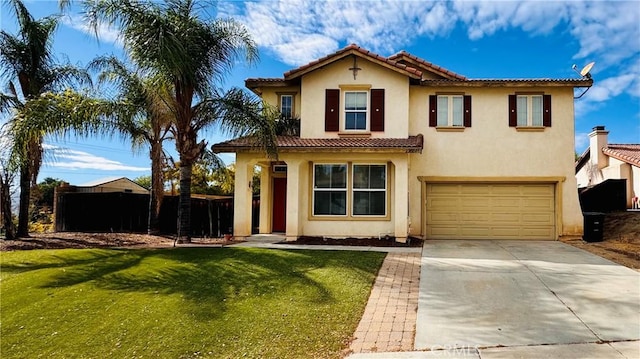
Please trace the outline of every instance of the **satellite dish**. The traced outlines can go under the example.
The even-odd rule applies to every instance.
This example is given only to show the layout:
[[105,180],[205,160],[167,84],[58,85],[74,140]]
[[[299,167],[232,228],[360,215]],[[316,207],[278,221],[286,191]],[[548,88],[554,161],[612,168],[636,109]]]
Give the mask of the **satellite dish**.
[[595,63],[596,62],[590,62],[580,71],[580,75],[584,77],[591,78],[591,76],[590,72]]

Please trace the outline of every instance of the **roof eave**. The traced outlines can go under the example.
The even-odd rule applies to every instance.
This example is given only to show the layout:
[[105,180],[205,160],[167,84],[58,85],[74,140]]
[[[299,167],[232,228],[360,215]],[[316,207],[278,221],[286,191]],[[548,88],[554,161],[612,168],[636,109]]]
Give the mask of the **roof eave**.
[[593,79],[524,79],[520,80],[516,79],[508,79],[486,80],[482,79],[460,80],[432,80],[428,79],[420,81],[422,86],[439,87],[538,87],[542,86],[549,87],[591,87],[593,83]]

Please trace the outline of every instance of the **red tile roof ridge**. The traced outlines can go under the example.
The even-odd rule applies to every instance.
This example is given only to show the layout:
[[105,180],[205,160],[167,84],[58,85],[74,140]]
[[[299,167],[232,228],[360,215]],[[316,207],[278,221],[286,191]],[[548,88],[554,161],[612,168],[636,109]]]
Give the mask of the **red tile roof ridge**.
[[427,67],[454,77],[459,80],[464,80],[468,79],[464,76],[453,72],[440,66],[434,64],[404,50],[402,50],[397,53],[393,55],[389,56],[389,59],[393,61],[404,56],[405,56]]
[[332,53],[288,71],[283,74],[285,79],[297,73],[305,70],[313,66],[350,51],[355,51],[365,56],[388,64],[417,76],[422,76],[422,72],[418,69],[398,63],[398,62],[370,51],[361,47],[353,43]]

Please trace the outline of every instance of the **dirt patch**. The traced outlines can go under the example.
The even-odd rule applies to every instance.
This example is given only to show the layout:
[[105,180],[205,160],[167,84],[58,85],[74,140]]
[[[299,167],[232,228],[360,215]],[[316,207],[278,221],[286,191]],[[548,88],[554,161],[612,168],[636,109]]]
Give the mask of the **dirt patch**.
[[[22,238],[10,241],[4,240],[0,240],[0,251],[43,249],[82,248],[101,248],[124,247],[168,247],[173,246],[174,238],[170,236],[162,236],[133,233],[94,233],[72,232],[56,232],[54,233],[37,233],[33,234],[28,238]],[[192,245],[205,245],[226,244],[237,243],[223,238],[192,238]]]
[[359,246],[386,247],[422,247],[423,242],[421,238],[409,237],[406,243],[397,242],[394,237],[389,236],[380,238],[348,238],[340,239],[324,237],[307,236],[303,236],[294,241],[288,241],[278,242],[278,244],[291,244],[314,245],[336,245]]
[[640,212],[616,212],[605,215],[604,223],[603,238],[603,242],[586,242],[579,238],[573,239],[563,239],[564,242],[630,268],[640,271]]

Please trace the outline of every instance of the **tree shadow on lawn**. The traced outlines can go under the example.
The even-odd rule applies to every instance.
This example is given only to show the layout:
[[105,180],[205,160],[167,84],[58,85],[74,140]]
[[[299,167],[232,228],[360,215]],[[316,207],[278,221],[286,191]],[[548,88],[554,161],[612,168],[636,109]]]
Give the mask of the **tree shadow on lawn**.
[[[64,254],[58,255],[59,262],[51,262],[48,266],[54,268],[65,268],[64,272],[55,276],[41,286],[47,288],[58,288],[91,282],[98,288],[120,292],[142,292],[166,295],[179,294],[193,305],[182,307],[200,320],[207,321],[223,315],[229,304],[261,296],[274,297],[286,292],[290,293],[299,291],[306,293],[302,299],[306,305],[328,304],[336,301],[331,290],[318,277],[317,269],[332,267],[337,268],[337,277],[347,270],[359,281],[372,281],[384,258],[384,254],[335,251],[336,252],[298,250],[294,251],[245,248],[173,248],[173,249],[92,250],[93,256],[66,259]],[[18,270],[47,268],[47,264],[16,265]],[[378,255],[378,261],[368,260]]]

